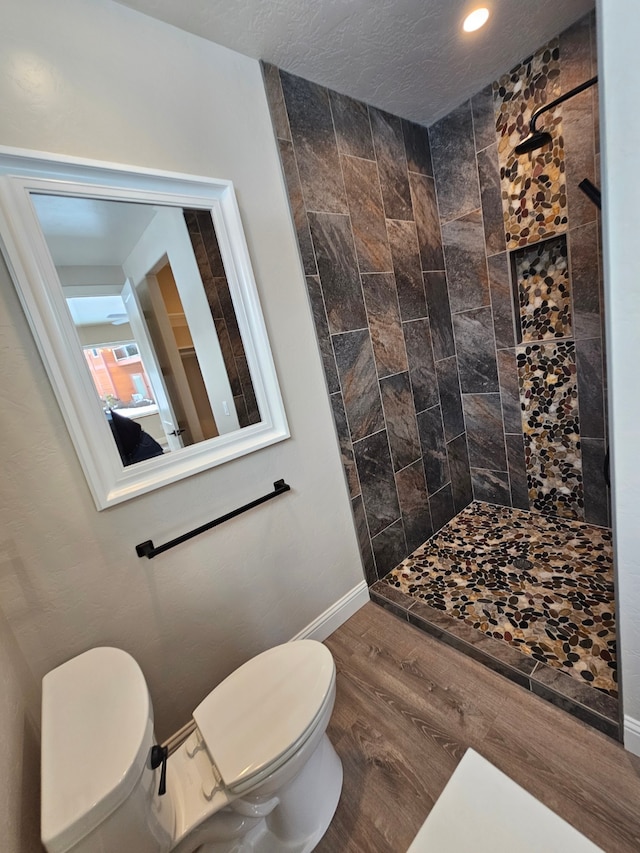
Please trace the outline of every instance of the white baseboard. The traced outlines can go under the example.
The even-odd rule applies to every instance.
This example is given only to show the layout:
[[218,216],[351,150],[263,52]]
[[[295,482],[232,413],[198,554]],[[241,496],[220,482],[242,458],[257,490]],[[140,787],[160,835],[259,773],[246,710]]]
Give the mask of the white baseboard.
[[624,723],[623,742],[625,749],[637,756],[640,756],[640,721],[637,720],[629,716],[625,715],[624,718]]
[[363,580],[292,638],[294,640],[309,638],[321,641],[325,639],[370,600],[367,583]]

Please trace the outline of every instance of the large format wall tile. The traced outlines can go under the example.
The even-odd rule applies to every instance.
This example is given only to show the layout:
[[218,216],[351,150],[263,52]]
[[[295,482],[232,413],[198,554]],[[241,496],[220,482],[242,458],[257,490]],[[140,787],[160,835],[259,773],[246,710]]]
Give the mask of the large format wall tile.
[[[565,140],[565,161],[567,180],[567,196],[570,226],[574,228],[596,219],[597,209],[589,199],[580,191],[578,184],[583,178],[587,178],[597,185],[594,160],[596,135],[596,118],[594,114],[594,96],[597,90],[591,89],[570,99],[563,106],[563,128]],[[561,76],[562,91],[569,91],[594,76],[596,72],[592,67],[591,22],[590,16],[585,16],[560,35]]]
[[423,465],[422,460],[419,460],[396,473],[396,482],[408,551],[412,552],[429,538],[433,532]]
[[352,439],[356,441],[371,433],[384,428],[384,420],[371,342],[367,330],[361,330],[334,336],[333,343],[347,417]]
[[339,391],[340,387],[332,344],[329,332],[324,302],[318,276],[307,276],[306,280],[312,311],[313,318],[329,394]]
[[480,210],[476,210],[461,218],[447,223],[442,228],[442,235],[451,309],[453,313],[490,305],[489,288],[482,221]]
[[368,326],[349,217],[332,214],[310,213],[309,218],[326,309],[329,327],[332,334],[363,328]]
[[444,430],[446,440],[450,441],[463,433],[465,428],[460,387],[460,383],[457,359],[453,356],[435,363],[443,418]]
[[476,468],[487,468],[498,471],[507,471],[500,394],[463,394],[463,406],[467,431],[470,465]]
[[597,69],[592,67],[592,50],[597,47],[592,42],[592,38],[595,34],[595,18],[590,15],[586,15],[562,32],[559,38],[561,63],[560,68],[560,79],[563,92],[567,92],[584,82],[596,73]]
[[493,331],[493,322],[491,308],[487,307],[456,314],[452,316],[460,376],[461,393],[486,393],[498,391],[498,377],[496,361],[496,349]]
[[[596,76],[598,73],[598,37],[595,10],[590,17],[591,56],[591,76]],[[598,88],[597,86],[592,89],[594,104],[594,138],[596,159],[598,159],[600,154],[599,121],[599,97]],[[599,166],[596,162],[596,175],[599,175]]]
[[[235,401],[242,397],[242,388],[237,364],[226,325],[225,318],[218,316],[214,318],[214,323],[232,393]],[[239,406],[243,407],[243,401],[241,401]],[[246,413],[246,403],[244,403],[245,407],[245,415]],[[247,424],[240,423],[242,427]]]
[[280,153],[290,205],[302,260],[305,273],[311,275],[318,273],[302,192],[295,155],[292,143],[285,140],[279,140]]
[[360,272],[384,272],[392,270],[391,254],[389,248],[377,168],[375,162],[343,155],[341,159],[351,220]]
[[490,84],[473,96],[471,101],[474,133],[476,150],[480,151],[495,143],[496,143],[496,126],[494,108],[493,86]]
[[329,99],[327,90],[302,78],[280,71],[281,81],[307,211],[348,213]]
[[253,386],[246,356],[239,357],[235,356],[236,363],[237,365],[249,422],[253,424],[259,422],[261,418],[255,393]]
[[395,374],[407,370],[407,359],[403,334],[399,313],[394,274],[370,274],[361,276],[369,325],[375,360],[379,377]]
[[601,333],[601,320],[600,289],[598,275],[598,225],[594,222],[569,231],[569,248],[571,259],[572,292],[574,307],[574,333],[576,339],[581,339],[599,337]]
[[511,502],[513,507],[528,510],[530,509],[527,477],[524,452],[523,435],[519,434],[506,434],[505,439],[507,448],[509,477],[511,489]]
[[451,520],[456,513],[452,493],[451,484],[447,484],[435,494],[430,496],[429,501],[434,533],[436,532]]
[[586,438],[582,442],[582,459],[584,483],[585,520],[590,523],[605,526],[610,526],[609,511],[609,497],[604,474],[605,466],[605,446],[603,440]]
[[380,577],[386,575],[402,561],[408,549],[405,537],[403,523],[400,519],[372,538],[372,543],[376,564],[376,571]]
[[447,452],[450,471],[452,495],[456,513],[463,509],[474,499],[469,464],[466,436],[462,434],[447,444]]
[[396,472],[421,458],[421,449],[408,372],[404,372],[381,380],[380,385],[384,412],[394,468]]
[[425,319],[420,319],[403,324],[407,356],[416,412],[432,407],[439,402],[438,391],[431,341],[429,321]]
[[511,498],[509,484],[509,477],[507,473],[485,469],[471,468],[471,476],[473,484],[473,493],[475,500],[506,506],[510,505]]
[[[211,286],[214,279],[225,274],[213,224],[208,228],[203,228],[205,221],[201,211],[193,209],[186,209],[183,213],[192,246],[205,287]],[[221,309],[218,298],[217,290],[214,285],[212,293],[208,295],[211,310],[214,317],[222,316]],[[207,218],[211,221],[211,217]]]
[[337,142],[338,150],[342,154],[374,160],[375,156],[367,105],[346,96],[330,90],[329,94]]
[[353,446],[368,525],[372,538],[401,517],[386,431],[382,430],[359,441],[355,442]]
[[487,258],[487,263],[490,287],[490,292],[494,323],[494,329],[497,349],[513,347],[515,343],[513,295],[511,285],[508,255],[504,253]]
[[496,143],[481,151],[477,155],[484,229],[487,255],[493,255],[505,251],[506,247],[502,203],[500,176],[497,151]]
[[563,123],[566,159],[567,199],[570,227],[575,227],[596,220],[597,209],[587,196],[579,188],[579,183],[586,178],[599,187],[600,182],[596,175],[594,151],[594,111],[593,92],[585,91],[566,102],[563,108]]
[[349,432],[343,401],[340,393],[330,395],[335,425],[340,447],[342,464],[346,475],[350,496],[354,497],[360,493],[360,488],[354,459],[350,433]]
[[428,131],[426,127],[402,119],[402,128],[408,167],[409,171],[433,177],[433,170]]
[[603,388],[603,360],[602,343],[600,338],[576,341],[576,358],[580,421],[580,432],[582,438],[604,438],[605,428]]
[[193,234],[196,230],[201,236],[207,264],[211,275],[216,278],[225,276],[224,267],[216,233],[211,216],[202,211],[192,210],[185,210],[185,221],[188,227],[189,233]]
[[386,224],[388,237],[392,258],[401,317],[403,321],[420,318],[427,316],[424,286],[415,221],[387,220]]
[[383,196],[385,214],[387,218],[404,220],[413,218],[407,171],[407,163],[400,119],[390,114],[370,107],[370,116]]
[[212,218],[208,211],[184,209],[184,218],[220,343],[224,363],[241,427],[261,421],[252,381],[248,369],[243,341],[238,324]]
[[500,391],[503,413],[505,433],[522,434],[521,406],[516,356],[515,349],[504,349],[497,352]]
[[446,222],[456,219],[480,207],[477,174],[475,164],[475,147],[471,107],[471,102],[465,102],[429,128],[432,159],[438,194],[438,202],[441,221]]
[[443,430],[441,409],[439,405],[418,414],[418,427],[422,448],[428,493],[432,495],[442,488],[450,479],[448,460]]
[[286,108],[284,101],[279,73],[279,69],[275,66],[265,62],[261,62],[265,84],[265,87],[276,138],[291,141],[291,136]]
[[363,503],[362,496],[358,495],[357,497],[353,498],[351,503],[357,537],[366,580],[369,586],[379,579],[376,570],[370,536]]
[[435,187],[433,179],[427,176],[410,173],[409,178],[417,231],[421,264],[424,271],[444,269],[444,260],[442,248],[442,238],[438,215]]
[[431,329],[434,356],[437,361],[455,355],[455,348],[446,274],[442,272],[428,272],[423,275]]

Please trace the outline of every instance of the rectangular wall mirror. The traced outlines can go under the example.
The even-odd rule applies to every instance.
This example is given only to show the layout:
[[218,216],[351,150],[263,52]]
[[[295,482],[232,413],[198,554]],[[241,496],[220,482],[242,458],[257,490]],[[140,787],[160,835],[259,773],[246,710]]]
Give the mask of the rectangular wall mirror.
[[234,192],[230,182],[70,159],[53,159],[43,154],[0,148],[0,235],[2,249],[98,509],[109,506],[287,438],[289,432]]

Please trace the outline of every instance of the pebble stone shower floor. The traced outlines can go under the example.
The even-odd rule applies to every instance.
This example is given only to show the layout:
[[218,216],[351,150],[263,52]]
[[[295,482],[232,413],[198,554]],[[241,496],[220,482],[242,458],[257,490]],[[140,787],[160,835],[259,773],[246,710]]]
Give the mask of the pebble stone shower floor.
[[536,659],[612,696],[617,697],[615,620],[611,531],[580,522],[477,502],[473,502],[383,579],[385,583],[458,619],[494,638],[501,640]]

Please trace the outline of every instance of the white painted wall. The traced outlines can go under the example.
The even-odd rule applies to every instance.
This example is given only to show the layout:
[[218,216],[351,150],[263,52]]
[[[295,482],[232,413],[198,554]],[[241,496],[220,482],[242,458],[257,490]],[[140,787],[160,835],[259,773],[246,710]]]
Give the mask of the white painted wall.
[[[45,672],[71,656],[97,644],[113,644],[132,652],[145,672],[155,704],[158,733],[162,737],[187,720],[191,709],[222,677],[254,653],[293,636],[363,581],[362,571],[314,333],[258,64],[254,61],[134,12],[108,0],[4,0],[0,44],[0,144],[230,179],[235,185],[292,435],[290,440],[100,513],[96,510],[6,270],[0,263],[0,413],[3,439],[0,454],[0,749],[0,818],[3,853],[35,849],[19,838],[23,817],[36,801],[37,773],[25,744],[25,718],[37,727],[40,679]],[[150,561],[136,558],[134,544],[151,537],[158,544],[271,490],[274,480],[284,477],[294,491]]]
[[600,73],[603,215],[608,360],[612,457],[612,489],[617,580],[618,638],[620,647],[626,747],[640,756],[640,383],[638,377],[640,361],[640,277],[638,259],[638,234],[640,227],[640,172],[638,165],[640,146],[640,68],[637,57],[640,40],[640,4],[635,0],[599,0]]
[[[0,784],[0,815],[1,839],[0,848],[7,853],[31,853],[39,850],[39,799],[38,795],[39,753],[37,713],[37,685],[27,664],[16,642],[15,637],[4,615],[0,612],[0,752],[3,768]],[[5,541],[0,558],[0,570],[4,576],[7,564],[12,560],[11,549]]]

